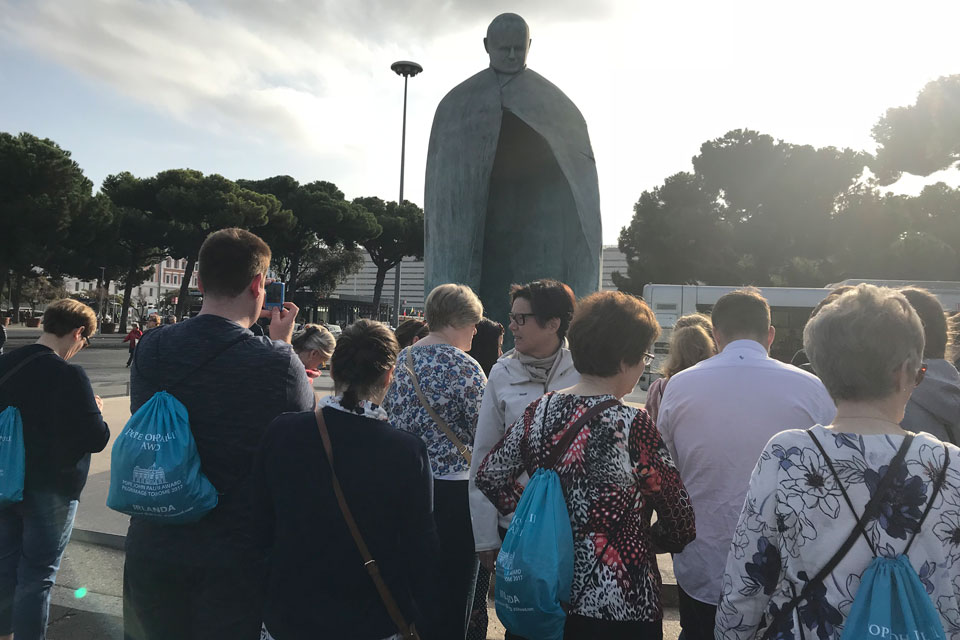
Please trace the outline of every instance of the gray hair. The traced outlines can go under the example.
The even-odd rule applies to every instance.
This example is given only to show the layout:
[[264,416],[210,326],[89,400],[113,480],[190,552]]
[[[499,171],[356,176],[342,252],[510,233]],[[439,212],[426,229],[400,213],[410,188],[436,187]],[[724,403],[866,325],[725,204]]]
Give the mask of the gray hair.
[[314,324],[306,324],[301,331],[294,334],[291,343],[296,353],[300,353],[313,350],[319,351],[325,358],[329,359],[333,355],[336,345],[336,340],[330,331],[326,328],[320,325]]
[[447,327],[460,328],[476,325],[483,318],[483,306],[480,300],[469,286],[460,284],[444,284],[438,286],[431,291],[425,302],[425,319],[431,331],[440,330]]
[[924,348],[923,326],[916,312],[902,294],[892,289],[861,284],[823,307],[807,324],[804,330],[804,348],[815,371],[834,400],[867,400],[884,398],[897,391],[896,377],[898,369],[906,363],[910,370],[919,369]]

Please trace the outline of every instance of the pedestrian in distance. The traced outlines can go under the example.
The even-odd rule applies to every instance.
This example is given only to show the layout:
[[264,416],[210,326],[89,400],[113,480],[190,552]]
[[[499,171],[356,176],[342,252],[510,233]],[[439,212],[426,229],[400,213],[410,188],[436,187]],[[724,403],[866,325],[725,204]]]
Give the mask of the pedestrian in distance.
[[0,510],[0,640],[39,640],[45,637],[52,588],[55,582],[64,550],[71,536],[79,498],[87,479],[91,453],[102,452],[111,435],[102,415],[103,403],[95,394],[83,369],[67,362],[87,345],[97,326],[96,316],[91,308],[75,300],[65,299],[49,304],[43,315],[43,332],[35,344],[23,347],[0,357],[0,411],[12,406],[18,408],[22,420],[25,463],[22,501]]
[[[903,292],[862,284],[838,296],[810,319],[804,330],[804,350],[837,406],[835,418],[807,429],[786,430],[775,435],[763,448],[753,473],[725,565],[716,624],[716,639],[871,637],[867,627],[855,628],[860,591],[873,596],[874,630],[889,637],[955,637],[960,630],[960,591],[960,514],[960,449],[927,433],[910,434],[903,425],[905,406],[923,380],[924,327]],[[900,598],[879,596],[867,571],[877,555],[900,566],[900,553],[913,568],[918,605],[926,599],[942,629],[936,635],[899,632],[884,622]],[[911,587],[907,581],[900,584],[903,594]]]
[[434,516],[440,541],[442,574],[440,582],[441,600],[436,604],[441,615],[436,632],[445,640],[460,640],[464,638],[473,601],[477,569],[468,498],[468,482],[474,435],[486,378],[478,363],[467,354],[483,312],[482,304],[473,291],[465,285],[445,284],[435,288],[425,300],[425,318],[431,332],[414,345],[400,351],[395,377],[382,404],[393,426],[419,436],[427,446],[434,478]]
[[123,342],[128,342],[129,356],[126,365],[129,368],[133,359],[136,347],[143,335],[143,334],[138,323],[133,323],[131,330],[123,340]]
[[712,326],[708,316],[698,313],[681,317],[674,326],[670,339],[669,354],[666,362],[661,372],[662,376],[653,382],[648,389],[645,408],[652,419],[657,422],[660,404],[667,383],[670,377],[716,354],[716,347],[712,334]]
[[714,306],[711,318],[719,354],[672,376],[661,401],[657,425],[685,484],[696,512],[697,538],[673,559],[679,589],[679,611],[685,640],[713,639],[717,604],[720,599],[723,570],[753,469],[765,443],[779,431],[830,423],[836,409],[824,386],[814,375],[771,358],[768,352],[776,333],[771,323],[769,305],[756,289],[741,289],[722,296]]
[[[349,638],[367,640],[400,637],[390,609],[383,602],[340,506],[335,481],[360,535],[406,625],[413,624],[422,638],[444,638],[435,631],[434,619],[442,602],[438,539],[432,511],[433,478],[426,445],[418,437],[392,427],[380,405],[394,375],[398,346],[391,330],[380,323],[362,319],[343,330],[330,363],[336,394],[322,399],[317,412],[290,413],[277,418],[267,431],[255,464],[254,481],[257,491],[254,520],[260,527],[263,544],[271,548],[263,637],[278,640],[312,640],[316,638]],[[329,451],[317,423],[322,418]]]
[[421,339],[426,337],[429,333],[429,328],[424,320],[416,318],[407,318],[401,322],[395,331],[395,335],[399,344],[401,349],[411,346]]
[[[553,392],[533,401],[479,465],[475,484],[503,514],[515,510],[521,497],[517,479],[525,473],[531,476],[549,459],[569,428],[574,428],[595,407],[604,407],[582,424],[570,445],[553,467],[559,476],[573,534],[573,579],[563,636],[565,640],[662,639],[661,579],[654,554],[680,550],[695,537],[694,511],[676,468],[647,412],[621,403],[622,398],[633,390],[653,356],[648,352],[660,330],[654,315],[644,302],[619,292],[604,292],[591,295],[581,301],[569,329],[571,355],[581,379],[573,386]],[[650,523],[654,511],[658,521]]]
[[305,324],[302,329],[294,334],[292,340],[292,346],[303,364],[307,375],[311,380],[320,376],[320,370],[332,357],[336,344],[336,340],[332,334],[326,327],[316,324]]
[[475,454],[471,469],[470,505],[476,546],[482,564],[491,572],[504,535],[511,519],[510,515],[501,514],[472,482],[480,463],[491,449],[503,436],[506,430],[518,420],[530,403],[549,391],[570,387],[580,381],[566,342],[566,335],[576,307],[576,300],[571,289],[560,281],[545,279],[511,287],[510,293],[511,305],[509,328],[515,339],[515,347],[500,358],[491,370],[478,421]]
[[909,431],[923,431],[952,444],[960,444],[960,374],[951,362],[946,359],[946,350],[950,343],[946,316],[938,299],[927,290],[916,288],[907,288],[900,291],[917,313],[923,325],[925,338],[923,358],[926,366],[926,372],[922,382],[914,390],[906,407],[901,427]]
[[[278,309],[264,310],[266,274],[271,260],[270,248],[258,236],[241,229],[224,229],[211,233],[200,248],[198,286],[204,295],[200,314],[190,320],[149,330],[140,341],[131,369],[131,414],[135,412],[158,391],[173,386],[175,399],[185,406],[203,473],[217,491],[218,505],[198,521],[188,524],[169,524],[133,515],[126,540],[123,595],[125,637],[129,640],[199,639],[210,640],[256,640],[260,635],[266,574],[263,549],[256,541],[256,524],[253,516],[251,471],[256,450],[271,421],[282,413],[312,410],[316,403],[302,363],[289,344],[298,310],[290,301]],[[255,336],[249,329],[261,317],[270,317],[269,337]]]

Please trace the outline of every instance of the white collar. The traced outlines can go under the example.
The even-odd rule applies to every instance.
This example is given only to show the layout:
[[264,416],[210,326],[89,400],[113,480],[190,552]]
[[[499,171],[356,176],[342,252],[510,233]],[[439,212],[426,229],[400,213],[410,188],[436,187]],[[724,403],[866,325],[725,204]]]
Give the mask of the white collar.
[[[757,341],[749,339],[738,339],[727,344],[721,353],[724,354],[735,351],[740,352],[749,352],[749,355],[753,357],[765,358],[769,357],[767,350]],[[739,355],[746,355],[742,353]]]
[[359,415],[364,417],[386,421],[388,418],[386,411],[379,406],[367,400],[362,401],[360,407],[356,410],[352,410],[345,408],[342,404],[342,396],[334,395],[330,395],[321,399],[319,402],[320,407],[327,407],[353,415]]

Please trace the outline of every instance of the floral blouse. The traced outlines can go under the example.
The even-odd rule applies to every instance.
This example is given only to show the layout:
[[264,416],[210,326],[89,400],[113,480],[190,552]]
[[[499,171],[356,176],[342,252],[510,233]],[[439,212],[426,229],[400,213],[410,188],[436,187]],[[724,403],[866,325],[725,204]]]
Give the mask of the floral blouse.
[[479,409],[487,379],[480,366],[474,359],[458,348],[448,344],[406,347],[398,357],[394,378],[382,405],[394,427],[418,436],[426,443],[435,479],[468,480],[470,465],[421,404],[404,361],[414,369],[423,392],[431,406],[468,449],[472,451]]
[[[755,468],[727,561],[717,616],[716,639],[760,638],[778,610],[791,600],[828,562],[850,534],[905,436],[852,434],[832,431],[818,425],[811,429],[831,459],[858,514],[853,515],[819,450],[804,430],[781,431],[768,442]],[[950,461],[943,486],[909,552],[909,558],[939,614],[948,638],[960,637],[960,449],[950,444]],[[875,549],[889,558],[901,554],[919,523],[944,460],[944,444],[928,434],[918,432],[888,495],[881,499],[880,517],[867,523],[865,529]],[[861,536],[819,588],[814,588],[812,600],[803,601],[775,636],[779,640],[807,639],[820,640],[839,639],[864,572],[874,558],[869,545]]]
[[[644,410],[618,404],[594,417],[581,430],[555,468],[561,481],[574,535],[574,577],[571,591],[572,613],[594,618],[619,621],[661,621],[661,578],[654,554],[663,551],[678,551],[694,538],[694,513],[680,476],[652,421]],[[525,472],[532,476],[565,432],[587,409],[613,396],[580,396],[552,392],[532,403],[482,462],[476,475],[476,485],[504,515],[515,511],[523,489],[516,479]],[[651,526],[651,515],[656,510],[658,521]]]

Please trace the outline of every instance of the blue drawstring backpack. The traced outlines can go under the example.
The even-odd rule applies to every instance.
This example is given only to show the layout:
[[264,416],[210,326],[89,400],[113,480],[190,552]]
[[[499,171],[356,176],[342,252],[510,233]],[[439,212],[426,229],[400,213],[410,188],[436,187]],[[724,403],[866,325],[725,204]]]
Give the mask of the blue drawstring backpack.
[[944,461],[916,530],[908,542],[902,554],[895,557],[878,556],[877,550],[864,529],[864,525],[879,515],[880,503],[889,493],[892,482],[902,466],[914,437],[909,433],[888,467],[877,489],[865,508],[863,518],[858,516],[833,464],[819,440],[808,430],[807,432],[823,456],[857,522],[855,527],[845,542],[822,570],[803,589],[800,594],[783,607],[764,635],[765,639],[773,637],[786,621],[786,617],[832,572],[860,536],[864,538],[875,556],[863,574],[849,614],[845,620],[841,640],[860,640],[864,638],[876,638],[886,640],[943,640],[945,634],[940,617],[907,554],[930,511],[944,481],[950,458],[948,449],[944,447]]
[[[566,613],[561,603],[569,603],[574,567],[573,536],[560,478],[553,468],[586,423],[602,411],[619,403],[615,400],[607,400],[591,408],[569,427],[543,466],[536,471],[524,490],[497,559],[495,601],[496,611],[500,620],[511,633],[527,638],[539,640],[560,640],[563,635]],[[550,396],[543,414],[546,419]]]
[[[19,409],[15,406],[9,406],[0,413],[0,509],[21,502],[23,498],[25,471],[25,451],[22,420]],[[35,359],[45,355],[52,355],[51,351],[44,351],[29,356],[12,368],[0,381],[0,386],[7,382],[17,372]]]
[[[218,504],[218,491],[202,472],[201,462],[191,430],[187,408],[168,391],[188,379],[227,350],[248,336],[244,333],[177,382],[156,393],[132,415],[115,441],[111,453],[111,475],[107,506],[116,511],[148,520],[170,524],[184,524],[198,521]],[[134,365],[140,370],[135,357]]]

